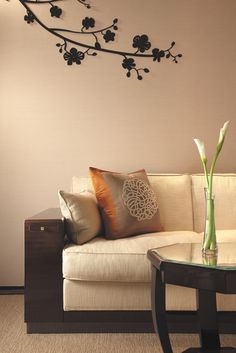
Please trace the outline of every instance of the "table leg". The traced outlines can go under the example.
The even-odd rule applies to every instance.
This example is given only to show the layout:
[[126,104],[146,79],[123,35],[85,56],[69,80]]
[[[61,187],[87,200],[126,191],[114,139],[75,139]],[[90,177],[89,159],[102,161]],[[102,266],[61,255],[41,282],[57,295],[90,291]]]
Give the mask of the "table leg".
[[212,291],[204,290],[197,289],[197,304],[199,327],[199,334],[200,338],[201,348],[189,348],[182,353],[236,353],[236,349],[229,347],[220,348],[220,341],[218,329],[217,314],[216,297],[216,293]]
[[152,265],[152,288],[151,293],[152,309],[153,325],[154,323],[155,332],[158,333],[163,351],[165,353],[173,353],[170,342],[169,338],[168,329],[166,318],[165,301],[165,283],[163,283],[161,276],[161,272]]
[[203,290],[197,289],[197,302],[198,318],[200,326],[200,332],[199,330],[200,340],[202,350],[220,350],[220,341],[218,329],[217,311],[216,300],[216,293],[212,291]]

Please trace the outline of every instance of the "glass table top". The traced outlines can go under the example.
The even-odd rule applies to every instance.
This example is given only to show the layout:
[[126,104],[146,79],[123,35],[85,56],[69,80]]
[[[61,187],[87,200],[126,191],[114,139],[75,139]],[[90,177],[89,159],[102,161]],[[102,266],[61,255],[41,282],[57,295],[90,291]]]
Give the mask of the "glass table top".
[[195,266],[212,267],[217,269],[232,270],[236,270],[236,242],[234,243],[218,243],[218,253],[217,257],[202,257],[202,244],[198,243],[180,243],[154,249],[150,250],[156,254],[161,261],[166,261],[176,263],[181,263]]

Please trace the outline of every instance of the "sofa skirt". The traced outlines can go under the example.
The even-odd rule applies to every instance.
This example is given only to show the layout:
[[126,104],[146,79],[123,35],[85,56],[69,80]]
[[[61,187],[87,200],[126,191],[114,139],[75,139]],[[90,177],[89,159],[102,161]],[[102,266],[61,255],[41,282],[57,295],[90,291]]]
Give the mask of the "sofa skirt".
[[[151,283],[99,282],[75,281],[64,279],[64,288],[63,299],[64,311],[97,310],[151,310]],[[171,285],[167,285],[166,292],[166,300],[167,310],[179,310],[183,311],[192,310],[196,310],[196,290],[194,289]],[[234,311],[236,308],[236,295],[231,295],[217,294],[217,304],[218,310]]]

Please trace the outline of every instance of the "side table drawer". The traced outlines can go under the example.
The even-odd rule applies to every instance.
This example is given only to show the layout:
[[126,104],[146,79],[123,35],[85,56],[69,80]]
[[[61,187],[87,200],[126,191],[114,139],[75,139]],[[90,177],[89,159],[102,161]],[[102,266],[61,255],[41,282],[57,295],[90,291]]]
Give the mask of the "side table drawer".
[[42,222],[32,222],[34,223],[27,224],[27,231],[32,232],[45,232],[52,233],[54,232],[58,233],[60,229],[60,224],[46,224]]

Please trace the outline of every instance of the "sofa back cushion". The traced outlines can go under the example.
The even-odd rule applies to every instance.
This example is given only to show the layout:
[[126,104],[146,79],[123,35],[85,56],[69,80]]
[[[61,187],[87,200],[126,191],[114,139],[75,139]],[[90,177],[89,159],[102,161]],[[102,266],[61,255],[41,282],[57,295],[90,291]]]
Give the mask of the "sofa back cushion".
[[[213,180],[213,192],[215,195],[215,217],[216,229],[236,229],[236,174],[215,174]],[[194,225],[194,231],[199,232],[204,232],[205,208],[205,199],[204,195],[205,179],[203,175],[192,175],[192,197],[193,203]]]
[[160,220],[164,230],[167,231],[189,230],[193,230],[192,200],[191,197],[191,178],[189,175],[173,174],[148,174],[150,184],[156,193],[157,193],[160,216]]
[[73,193],[80,193],[85,191],[94,192],[94,188],[93,186],[92,179],[89,177],[81,177],[73,176],[72,179],[70,191]]
[[[160,217],[161,223],[165,231],[182,230],[193,230],[192,200],[191,195],[191,176],[178,174],[148,174],[148,178],[151,186],[157,194]],[[72,182],[71,191],[78,193],[87,190],[91,191],[93,188],[90,178],[85,178],[73,177]]]

